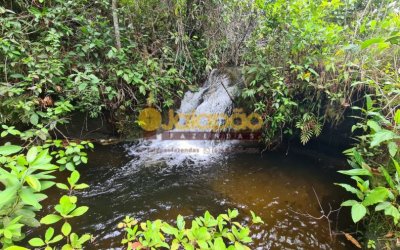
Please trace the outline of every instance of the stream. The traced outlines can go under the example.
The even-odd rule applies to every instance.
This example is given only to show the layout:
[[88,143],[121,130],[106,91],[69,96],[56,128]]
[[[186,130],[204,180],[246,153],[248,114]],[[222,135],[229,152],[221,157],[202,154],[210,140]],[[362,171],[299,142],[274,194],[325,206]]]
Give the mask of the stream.
[[[220,161],[203,164],[184,163],[179,166],[154,165],[150,166],[137,165],[127,150],[131,144],[115,146],[97,146],[95,151],[89,154],[89,165],[80,168],[82,182],[89,184],[90,188],[78,193],[79,203],[90,207],[89,212],[78,219],[72,219],[71,222],[80,233],[91,233],[96,239],[85,249],[103,249],[118,248],[123,235],[117,224],[127,215],[134,217],[140,221],[160,219],[173,223],[179,213],[187,220],[203,214],[207,209],[214,215],[226,212],[228,208],[238,208],[241,216],[238,220],[246,224],[250,221],[250,209],[264,220],[266,224],[251,227],[254,243],[249,247],[256,249],[353,249],[351,245],[342,235],[331,241],[327,221],[314,219],[304,214],[320,217],[318,201],[314,193],[313,188],[325,210],[329,210],[328,201],[335,210],[346,195],[341,188],[333,184],[342,178],[328,162],[321,162],[312,157],[291,153],[287,155],[283,152],[263,153],[238,153],[226,154]],[[337,232],[347,229],[350,224],[349,215],[342,211],[340,217],[332,216],[332,229]],[[55,204],[59,193],[50,194],[48,204]],[[49,205],[44,209],[50,212],[53,206]]]

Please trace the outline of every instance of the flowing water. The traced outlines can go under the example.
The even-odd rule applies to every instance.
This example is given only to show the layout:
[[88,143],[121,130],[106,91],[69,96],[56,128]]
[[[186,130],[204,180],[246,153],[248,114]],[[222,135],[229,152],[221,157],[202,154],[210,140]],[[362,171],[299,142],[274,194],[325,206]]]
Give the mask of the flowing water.
[[[221,142],[211,141],[152,141],[138,140],[134,142],[112,146],[99,146],[89,156],[90,161],[88,165],[80,168],[82,181],[89,184],[90,188],[78,194],[80,203],[89,206],[90,210],[86,215],[70,221],[78,232],[92,233],[96,239],[86,248],[91,249],[102,249],[119,248],[123,235],[116,225],[127,215],[134,217],[140,221],[162,219],[172,223],[180,213],[188,220],[202,214],[207,210],[215,215],[226,212],[228,208],[238,208],[241,215],[239,220],[245,224],[249,223],[250,211],[253,211],[266,222],[262,225],[252,226],[253,238],[252,249],[352,249],[348,242],[341,236],[331,238],[328,221],[315,219],[321,215],[319,201],[327,212],[330,204],[333,209],[338,208],[344,197],[343,191],[332,183],[341,181],[331,161],[319,161],[301,154],[278,152],[261,154],[257,145],[245,145],[246,150],[253,148],[258,152],[244,152],[243,143],[238,141]],[[232,83],[225,77],[214,71],[204,86],[197,93],[187,92],[182,102],[179,112],[190,113],[230,113],[233,105],[232,99],[238,92],[237,83]],[[332,231],[338,232],[346,230],[348,225],[348,215],[342,213],[341,216],[331,218]],[[170,148],[177,149],[193,148],[194,152],[178,152]],[[53,194],[47,203],[54,204],[59,195]],[[51,212],[52,206],[48,205],[46,210]]]
[[[240,220],[245,223],[249,220],[250,210],[261,216],[266,224],[252,228],[254,240],[253,249],[352,249],[344,237],[339,236],[332,242],[330,238],[328,224],[325,220],[317,220],[298,213],[320,216],[318,201],[313,191],[314,188],[325,210],[329,211],[328,202],[334,208],[338,208],[340,203],[344,198],[344,194],[340,188],[333,185],[334,182],[340,181],[340,177],[329,163],[322,163],[312,158],[292,153],[288,155],[279,152],[263,154],[232,154],[224,156],[220,162],[213,162],[208,165],[184,164],[180,166],[168,166],[164,165],[147,167],[143,165],[135,165],[130,156],[124,153],[124,146],[108,146],[106,147],[97,147],[96,151],[90,154],[90,164],[81,169],[82,181],[89,184],[90,188],[79,195],[80,204],[88,205],[90,209],[86,215],[70,221],[80,233],[89,232],[95,236],[95,240],[87,249],[107,249],[119,247],[122,233],[116,226],[126,215],[132,216],[142,221],[147,220],[162,219],[172,223],[178,214],[182,214],[188,220],[203,213],[208,210],[215,215],[226,212],[228,208],[238,208],[241,214]],[[349,215],[342,212],[339,218],[340,222],[336,230],[336,215],[332,216],[332,226],[335,231],[347,230]],[[48,202],[54,204],[55,200]]]
[[[238,143],[234,141],[212,141],[208,140],[202,141],[178,140],[154,140],[152,141],[142,141],[138,144],[129,148],[130,153],[135,159],[136,165],[144,164],[147,166],[153,164],[158,164],[162,162],[168,165],[179,165],[186,161],[196,162],[197,164],[204,163],[206,164],[214,160],[218,160],[222,155],[216,152],[204,152],[204,148],[213,148],[220,149],[214,151],[219,151],[227,149],[232,145]],[[231,114],[233,107],[233,98],[238,95],[240,82],[232,82],[229,77],[217,70],[213,70],[204,85],[196,92],[186,92],[181,102],[181,105],[177,113],[186,114],[193,114],[197,115],[204,114]],[[191,149],[197,151],[197,154],[180,152]],[[178,124],[190,124],[190,121],[186,121],[181,118]],[[201,120],[199,124],[205,125],[211,121]],[[211,130],[201,131],[195,129],[190,131],[204,132],[208,132]],[[184,131],[175,128],[172,132]],[[219,126],[221,124],[217,121]]]

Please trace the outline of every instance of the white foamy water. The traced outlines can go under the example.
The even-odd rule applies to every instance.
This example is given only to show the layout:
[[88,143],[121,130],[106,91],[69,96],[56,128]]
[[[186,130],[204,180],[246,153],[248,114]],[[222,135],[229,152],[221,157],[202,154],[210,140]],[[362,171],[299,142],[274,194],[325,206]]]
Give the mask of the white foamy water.
[[[136,145],[128,148],[129,154],[134,157],[132,164],[144,164],[147,166],[158,164],[177,165],[184,163],[195,164],[200,164],[205,163],[219,159],[225,155],[221,152],[225,152],[236,142],[232,140],[227,141],[197,140],[142,140]],[[177,113],[188,114],[229,114],[232,112],[233,100],[238,94],[238,83],[233,83],[227,75],[221,73],[217,70],[213,70],[204,85],[196,92],[187,91],[182,100],[181,105]],[[175,129],[171,132],[179,132],[179,130]],[[197,129],[196,132],[202,132]]]

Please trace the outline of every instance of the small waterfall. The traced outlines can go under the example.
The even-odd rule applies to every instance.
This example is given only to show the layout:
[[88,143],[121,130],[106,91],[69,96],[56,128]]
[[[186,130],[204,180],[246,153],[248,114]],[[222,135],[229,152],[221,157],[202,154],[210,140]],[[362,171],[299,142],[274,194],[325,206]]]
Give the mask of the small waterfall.
[[210,75],[204,86],[199,89],[199,91],[194,93],[189,91],[185,93],[183,100],[182,99],[180,110],[179,108],[178,113],[189,113],[194,112],[197,114],[215,114],[230,113],[233,103],[232,99],[238,94],[238,84],[232,82],[230,78],[225,74],[217,70],[213,70]]
[[[137,145],[133,146],[128,149],[129,154],[134,157],[133,164],[144,164],[148,166],[156,164],[178,165],[184,162],[193,164],[204,163],[215,160],[225,155],[221,153],[235,142],[233,141],[189,140],[141,140]],[[196,92],[187,91],[181,101],[181,105],[177,113],[188,114],[231,114],[233,107],[233,100],[239,93],[239,82],[232,82],[231,77],[219,70],[213,70],[204,85]],[[175,129],[171,132],[178,132],[179,130]]]

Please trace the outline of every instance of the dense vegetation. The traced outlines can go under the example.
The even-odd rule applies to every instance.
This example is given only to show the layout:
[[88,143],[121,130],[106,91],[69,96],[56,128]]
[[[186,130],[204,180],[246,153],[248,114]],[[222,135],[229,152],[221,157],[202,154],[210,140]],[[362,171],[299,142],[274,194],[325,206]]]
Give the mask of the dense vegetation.
[[[353,127],[356,144],[346,152],[352,169],[341,173],[351,176],[351,184],[338,184],[355,195],[355,199],[344,202],[342,206],[350,206],[354,222],[363,221],[368,231],[364,238],[369,240],[368,248],[376,246],[376,240],[391,232],[392,237],[398,237],[400,181],[399,150],[400,132],[400,63],[399,59],[400,23],[400,7],[397,1],[351,0],[284,1],[236,0],[120,0],[74,1],[52,0],[14,0],[0,2],[0,122],[3,126],[1,136],[9,141],[16,136],[19,141],[0,147],[0,180],[2,187],[0,198],[0,241],[5,249],[23,238],[25,228],[46,224],[63,223],[60,234],[54,235],[54,229],[49,227],[44,238],[30,239],[31,246],[51,248],[53,243],[63,242],[65,249],[80,249],[90,236],[73,234],[69,218],[83,215],[89,208],[77,205],[75,190],[86,188],[86,184],[78,184],[79,174],[75,167],[88,161],[83,149],[93,147],[90,143],[52,140],[55,134],[62,135],[59,126],[66,123],[72,112],[81,112],[91,117],[105,116],[121,135],[127,135],[137,125],[136,114],[147,105],[162,110],[177,105],[185,90],[193,90],[204,81],[211,69],[219,67],[236,67],[242,71],[245,84],[241,97],[244,103],[264,116],[264,143],[271,147],[281,143],[284,138],[298,138],[304,144],[327,128],[338,125],[349,115],[356,116],[357,122]],[[40,202],[46,197],[43,191],[57,184],[51,180],[57,170],[71,172],[66,184],[57,183],[58,188],[65,191],[53,213],[39,220],[35,219],[35,213],[41,209]],[[128,220],[123,227],[127,229],[127,237],[147,237],[146,230],[132,233],[132,220]],[[167,226],[163,232],[179,238],[179,224],[178,229]],[[225,219],[223,215],[215,219],[206,214],[203,219],[220,222]],[[223,235],[216,235],[211,244],[221,244]],[[161,231],[163,222],[151,224]]]

